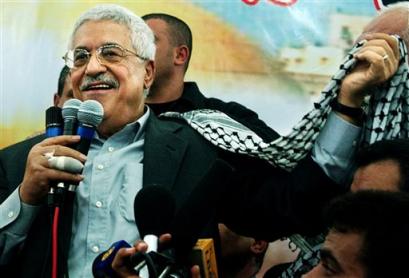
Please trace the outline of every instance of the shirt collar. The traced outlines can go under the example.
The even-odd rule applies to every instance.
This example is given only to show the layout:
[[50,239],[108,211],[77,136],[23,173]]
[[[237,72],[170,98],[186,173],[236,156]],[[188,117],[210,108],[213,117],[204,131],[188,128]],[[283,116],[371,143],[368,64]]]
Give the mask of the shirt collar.
[[96,131],[94,141],[98,141],[102,143],[102,144],[108,140],[113,141],[121,142],[125,144],[129,144],[139,140],[144,137],[146,125],[148,119],[151,112],[150,111],[149,107],[145,105],[144,114],[139,118],[133,122],[126,124],[122,129],[106,139],[100,137]]

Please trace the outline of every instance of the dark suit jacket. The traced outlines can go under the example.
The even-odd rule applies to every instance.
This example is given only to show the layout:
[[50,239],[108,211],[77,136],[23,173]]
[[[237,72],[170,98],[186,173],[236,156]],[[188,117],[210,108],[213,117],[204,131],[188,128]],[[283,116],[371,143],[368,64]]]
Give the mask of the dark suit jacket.
[[[146,125],[144,152],[143,186],[155,184],[167,186],[173,194],[179,206],[186,198],[190,192],[203,176],[217,157],[217,151],[206,141],[187,125],[170,120],[158,120],[152,113]],[[10,267],[0,269],[0,273],[8,273],[9,277],[40,277],[48,271],[43,271],[47,263],[45,257],[50,227],[50,220],[48,210],[45,205],[32,226],[24,245],[17,255]],[[33,145],[43,140],[45,136],[41,135],[9,147],[0,152],[0,203],[6,199],[22,181],[27,155]]]

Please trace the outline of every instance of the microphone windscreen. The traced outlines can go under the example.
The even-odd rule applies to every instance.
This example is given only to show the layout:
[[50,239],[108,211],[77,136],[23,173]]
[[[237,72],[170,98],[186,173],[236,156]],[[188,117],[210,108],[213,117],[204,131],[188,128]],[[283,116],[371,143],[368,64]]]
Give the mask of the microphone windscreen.
[[175,201],[172,195],[168,189],[162,186],[154,185],[146,185],[136,195],[134,203],[134,212],[136,224],[142,239],[147,235],[153,235],[160,236],[161,234],[168,233],[170,229],[170,225],[175,213]]
[[94,100],[88,100],[83,102],[80,106],[78,111],[77,118],[80,123],[96,127],[102,122],[104,113],[103,106],[98,102]]
[[222,160],[216,160],[208,171],[198,184],[192,191],[186,201],[177,212],[173,222],[171,231],[172,239],[171,243],[175,250],[176,258],[184,260],[188,255],[198,239],[201,233],[214,216],[215,211],[223,196],[227,189],[233,170],[231,166]]
[[62,109],[62,116],[65,120],[67,118],[71,118],[76,119],[79,108],[82,103],[80,100],[76,99],[72,98],[74,99],[70,99],[65,102]]

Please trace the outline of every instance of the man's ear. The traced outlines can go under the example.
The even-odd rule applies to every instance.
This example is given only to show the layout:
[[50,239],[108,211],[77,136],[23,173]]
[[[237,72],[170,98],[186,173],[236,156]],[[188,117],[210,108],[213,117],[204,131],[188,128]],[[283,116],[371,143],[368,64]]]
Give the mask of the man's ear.
[[185,45],[181,45],[175,48],[175,57],[174,61],[175,65],[182,65],[186,64],[189,58],[190,54],[190,52],[187,46]]
[[54,106],[58,106],[59,100],[60,100],[60,96],[56,93],[55,92],[53,99]]
[[144,88],[147,89],[152,85],[155,75],[155,65],[154,61],[151,60],[146,62],[145,71],[144,84]]
[[266,250],[268,246],[268,242],[264,240],[254,240],[250,248],[253,253],[256,254],[260,254],[266,251]]

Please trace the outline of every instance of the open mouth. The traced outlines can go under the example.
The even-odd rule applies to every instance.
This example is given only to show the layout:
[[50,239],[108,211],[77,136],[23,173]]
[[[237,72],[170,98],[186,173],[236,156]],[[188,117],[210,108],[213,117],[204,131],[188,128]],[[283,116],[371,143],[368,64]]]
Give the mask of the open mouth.
[[82,91],[97,91],[110,90],[115,88],[116,87],[111,84],[107,83],[91,83],[81,88]]

